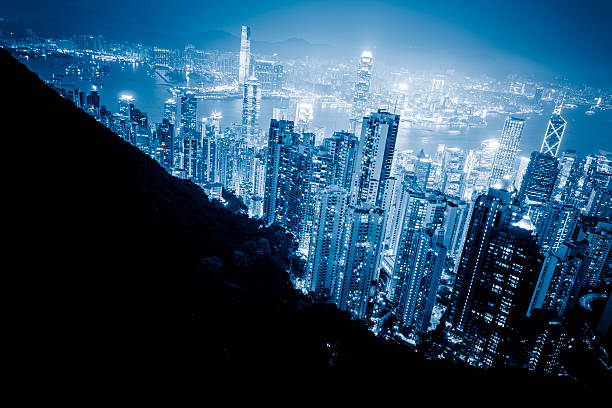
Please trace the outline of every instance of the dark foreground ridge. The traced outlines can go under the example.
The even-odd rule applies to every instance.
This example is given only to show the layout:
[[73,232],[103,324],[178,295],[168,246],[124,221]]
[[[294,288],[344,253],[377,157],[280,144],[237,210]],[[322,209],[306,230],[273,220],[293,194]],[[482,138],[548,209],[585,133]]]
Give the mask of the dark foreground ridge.
[[2,49],[0,55],[3,78],[20,86],[1,113],[3,123],[13,123],[21,132],[4,134],[5,152],[17,161],[4,177],[9,207],[7,236],[12,238],[7,252],[18,262],[14,272],[24,289],[10,309],[24,352],[21,366],[40,376],[73,384],[95,384],[106,377],[118,382],[181,380],[186,377],[204,387],[212,380],[232,386],[250,382],[266,382],[272,387],[279,378],[293,384],[293,390],[317,388],[324,376],[354,386],[353,395],[383,393],[389,382],[401,384],[400,394],[411,392],[433,396],[461,390],[461,394],[532,392],[551,394],[585,391],[583,387],[563,378],[533,377],[522,371],[483,371],[440,361],[428,361],[402,346],[383,341],[331,305],[313,301],[292,288],[286,272],[291,262],[290,238],[279,228],[263,228],[258,221],[236,214],[209,200],[197,185],[169,176],[158,164],[54,92]]

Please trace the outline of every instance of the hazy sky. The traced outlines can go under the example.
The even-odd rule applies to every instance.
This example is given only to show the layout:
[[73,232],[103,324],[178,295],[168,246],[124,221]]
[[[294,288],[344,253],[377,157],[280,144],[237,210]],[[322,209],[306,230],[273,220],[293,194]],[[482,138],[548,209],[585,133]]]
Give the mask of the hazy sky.
[[529,61],[541,67],[572,78],[598,83],[610,83],[612,60],[612,0],[548,1],[537,0],[489,1],[452,0],[446,1],[267,1],[263,2],[182,0],[93,0],[36,1],[22,0],[0,6],[0,16],[27,18],[35,20],[72,19],[82,25],[86,21],[109,36],[126,25],[141,26],[143,32],[171,33],[182,36],[209,30],[223,30],[237,35],[242,24],[250,24],[255,40],[278,41],[295,37],[344,49],[354,50],[369,48],[388,57],[399,57],[415,49],[430,52],[448,52],[509,56],[518,61]]

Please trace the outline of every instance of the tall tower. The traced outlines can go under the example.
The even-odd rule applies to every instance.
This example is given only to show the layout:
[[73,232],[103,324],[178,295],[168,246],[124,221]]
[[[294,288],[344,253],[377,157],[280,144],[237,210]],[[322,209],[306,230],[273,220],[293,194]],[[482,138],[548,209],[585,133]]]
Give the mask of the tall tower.
[[281,173],[281,167],[287,160],[288,147],[294,144],[296,136],[294,132],[294,121],[278,120],[272,119],[270,124],[266,160],[266,166],[265,187],[263,208],[264,214],[264,222],[269,225],[278,220],[278,210],[279,202],[282,198],[281,195],[282,180],[278,181]]
[[248,79],[250,71],[250,50],[251,36],[250,27],[246,26],[242,26],[241,37],[241,43],[239,59],[239,77],[238,81],[240,86],[244,85]]
[[355,85],[354,94],[353,117],[358,119],[365,114],[369,97],[372,73],[373,59],[372,52],[365,50],[361,55],[357,73],[357,80]]
[[392,114],[383,109],[379,109],[376,113],[372,113],[363,119],[359,146],[352,184],[351,199],[353,203],[360,204],[368,203],[382,208],[385,189],[387,180],[390,176],[392,163],[398,131],[400,119],[399,115]]
[[542,203],[548,201],[552,193],[555,182],[559,169],[559,164],[557,159],[553,156],[533,151],[531,157],[521,184],[521,188],[518,197],[519,201],[539,202]]
[[340,310],[347,310],[354,316],[358,318],[365,318],[372,282],[376,276],[380,258],[384,218],[384,214],[382,209],[367,204],[360,206],[349,206],[345,223],[345,233],[343,249],[341,256],[343,267],[338,296],[335,301]]
[[243,98],[242,121],[242,128],[243,136],[252,140],[256,135],[257,131],[259,108],[260,92],[258,79],[253,76],[250,76],[243,86]]
[[481,196],[476,201],[460,261],[451,304],[452,325],[455,332],[462,337],[468,349],[467,362],[482,367],[490,367],[500,358],[504,359],[515,340],[520,322],[527,312],[531,298],[542,264],[542,258],[534,237],[534,227],[527,215],[517,221],[516,207],[512,206],[513,190],[509,181],[505,181]]
[[401,323],[406,326],[415,326],[415,331],[419,333],[428,329],[432,309],[437,290],[440,274],[442,270],[442,261],[446,256],[446,249],[440,247],[439,240],[436,230],[442,226],[447,203],[442,196],[434,194],[430,195],[419,192],[413,192],[410,196],[402,225],[402,229],[394,265],[393,278],[391,287],[392,299],[397,305],[396,316]]
[[489,187],[494,185],[506,176],[511,176],[512,171],[516,157],[518,147],[522,134],[525,122],[524,118],[508,117],[505,121],[497,150],[493,161],[493,165],[489,181]]
[[557,157],[559,149],[565,130],[567,122],[561,116],[562,103],[556,106],[549,121],[541,148],[540,152],[543,154],[549,155],[553,157]]
[[309,289],[318,294],[333,299],[337,297],[336,295],[342,275],[340,258],[344,242],[343,237],[344,225],[347,209],[346,200],[347,192],[339,186],[330,186],[322,191],[317,200],[314,224],[308,259]]
[[333,158],[333,178],[332,183],[345,189],[350,190],[356,155],[358,150],[358,139],[354,134],[342,131],[343,132],[335,132],[332,137],[324,139],[324,146]]
[[176,123],[177,110],[176,101],[175,99],[169,98],[164,104],[164,111],[163,118],[168,120],[170,124],[175,125]]
[[197,129],[197,121],[196,117],[197,107],[197,100],[195,95],[192,91],[187,91],[181,98],[181,131],[183,137],[188,136],[195,136]]

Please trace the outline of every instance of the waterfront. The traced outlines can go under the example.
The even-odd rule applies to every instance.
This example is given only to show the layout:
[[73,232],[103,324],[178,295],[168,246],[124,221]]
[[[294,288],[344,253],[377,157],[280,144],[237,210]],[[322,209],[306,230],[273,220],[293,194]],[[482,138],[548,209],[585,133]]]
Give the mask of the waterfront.
[[[101,103],[114,112],[118,112],[118,97],[123,94],[129,94],[135,98],[135,107],[147,113],[151,121],[160,122],[162,115],[164,101],[171,97],[170,86],[157,75],[153,75],[142,65],[111,63],[108,75],[102,79],[103,85],[97,88],[101,98]],[[439,144],[466,149],[477,149],[483,140],[498,137],[502,128],[506,115],[488,113],[486,127],[463,128],[452,130],[441,128],[423,129],[411,128],[401,123],[397,144],[397,151],[412,150],[417,152],[421,149],[430,154],[434,152]],[[563,116],[568,122],[561,150],[574,149],[583,155],[602,150],[612,151],[612,110],[597,112],[593,115],[586,115],[587,107],[578,106],[572,109],[564,109]],[[532,150],[539,150],[553,105],[547,102],[542,115],[534,114],[523,116],[527,119],[519,148],[519,155],[528,156]],[[241,98],[227,98],[225,99],[199,99],[198,104],[198,117],[209,116],[213,112],[221,112],[223,116],[221,123],[224,128],[241,121],[242,103]],[[347,129],[349,114],[344,109],[327,108],[315,102],[314,107],[312,129],[321,129],[325,135],[331,135],[334,131]],[[54,61],[55,57],[33,57],[25,64],[44,79],[49,80],[53,73],[63,73],[65,61]],[[265,130],[272,115],[273,108],[289,108],[290,102],[288,98],[263,98],[260,105],[259,124]],[[78,87],[87,91],[92,88],[89,81],[75,79],[64,84]]]

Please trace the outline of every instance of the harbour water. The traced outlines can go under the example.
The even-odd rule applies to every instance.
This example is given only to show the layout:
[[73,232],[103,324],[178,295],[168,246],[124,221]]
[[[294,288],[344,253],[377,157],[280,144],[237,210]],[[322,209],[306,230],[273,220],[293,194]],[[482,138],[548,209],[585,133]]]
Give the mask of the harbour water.
[[[163,113],[163,103],[172,96],[169,85],[157,75],[152,75],[144,67],[137,65],[115,63],[110,65],[110,72],[102,79],[103,85],[97,89],[101,97],[101,103],[114,112],[118,111],[118,97],[123,94],[129,94],[135,98],[135,107],[148,114],[151,121],[156,122],[160,121]],[[397,143],[397,150],[423,150],[430,154],[434,152],[439,144],[466,149],[477,149],[483,140],[498,137],[502,128],[506,115],[488,114],[486,127],[449,130],[443,128],[419,129],[401,125]],[[599,149],[612,151],[612,110],[598,111],[593,115],[584,114],[589,108],[580,106],[573,109],[565,109],[561,115],[568,121],[561,150],[573,149],[582,154],[596,153]],[[521,155],[528,156],[532,150],[539,150],[553,106],[549,104],[544,106],[544,113],[540,115],[536,114],[522,115],[526,120],[523,136],[519,146]],[[221,112],[223,116],[221,123],[223,127],[229,126],[233,123],[241,123],[242,100],[238,98],[198,100],[198,116],[209,116],[213,111]],[[324,128],[325,135],[330,135],[337,130],[347,129],[349,114],[345,110],[325,107],[315,103],[312,128]],[[26,65],[44,79],[50,79],[53,73],[60,73],[64,72],[63,62],[48,58],[37,57],[29,60]],[[289,108],[289,100],[285,98],[262,98],[260,106],[259,125],[266,130],[274,108]],[[92,88],[90,82],[76,79],[71,83],[65,84],[75,86],[87,91]]]

